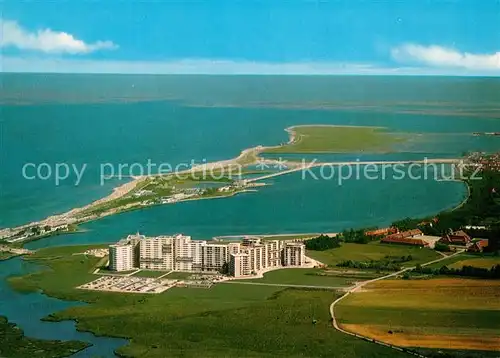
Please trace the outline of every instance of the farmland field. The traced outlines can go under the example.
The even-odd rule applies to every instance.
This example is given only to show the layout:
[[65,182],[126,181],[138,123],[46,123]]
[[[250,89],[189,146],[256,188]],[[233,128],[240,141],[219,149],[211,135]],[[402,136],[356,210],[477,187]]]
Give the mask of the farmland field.
[[470,266],[489,269],[494,266],[500,264],[500,257],[477,257],[473,258],[470,258],[456,262],[449,266],[451,268],[461,269],[464,266]]
[[341,247],[322,251],[307,251],[307,256],[319,261],[329,266],[333,266],[345,260],[361,261],[380,260],[387,256],[406,256],[411,255],[413,260],[405,263],[406,266],[412,266],[418,263],[424,263],[442,257],[431,249],[412,247],[401,245],[397,245],[381,244],[377,242],[373,242],[368,244],[364,244],[344,243]]
[[[369,356],[375,358],[388,357],[406,357],[404,354],[344,335],[331,327],[329,305],[339,294],[334,291],[285,289],[281,287],[229,284],[217,284],[209,289],[174,288],[158,295],[132,294],[89,291],[74,289],[78,285],[96,278],[91,272],[100,259],[71,254],[81,251],[81,247],[43,249],[28,258],[51,269],[20,277],[11,278],[10,282],[15,288],[26,291],[42,289],[48,295],[66,299],[86,301],[89,305],[72,307],[48,316],[53,321],[72,319],[76,320],[78,329],[108,336],[130,338],[130,343],[118,349],[118,353],[125,356],[158,357],[172,356],[199,357],[201,351],[204,357],[239,356],[246,357],[278,357],[332,356],[349,358]],[[280,279],[292,278],[294,274],[308,273],[307,270],[282,271]],[[328,277],[310,276],[315,279],[328,281]]]
[[368,285],[362,290],[350,296],[336,308],[336,313],[342,326],[348,330],[400,346],[453,349],[500,350],[500,288],[500,281],[451,278],[426,280],[387,280]]

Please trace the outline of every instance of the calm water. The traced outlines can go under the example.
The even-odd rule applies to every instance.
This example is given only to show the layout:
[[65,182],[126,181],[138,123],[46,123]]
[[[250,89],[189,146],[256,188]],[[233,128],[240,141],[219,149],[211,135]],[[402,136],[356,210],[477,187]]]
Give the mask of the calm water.
[[6,278],[11,275],[21,275],[30,273],[36,268],[24,262],[19,258],[14,258],[9,260],[0,262],[0,315],[7,315],[10,321],[16,323],[23,329],[26,336],[42,339],[57,340],[78,340],[90,343],[94,345],[72,356],[75,357],[108,357],[113,356],[114,350],[126,344],[126,340],[113,338],[97,337],[92,334],[76,331],[74,322],[68,321],[54,323],[41,321],[40,319],[52,313],[77,305],[82,303],[68,302],[49,297],[39,293],[21,294],[12,290],[6,282]]
[[[393,160],[456,157],[469,150],[495,151],[500,149],[500,138],[471,136],[472,131],[499,131],[500,82],[496,79],[460,78],[321,77],[189,76],[2,75],[0,118],[2,146],[0,153],[0,228],[20,224],[84,205],[109,193],[119,182],[115,179],[100,185],[100,166],[106,162],[114,165],[152,162],[172,164],[219,160],[234,157],[243,149],[258,145],[275,145],[288,140],[284,127],[300,124],[331,124],[383,126],[394,132],[411,133],[411,140],[395,148],[396,153],[331,154],[322,156],[320,160]],[[463,200],[465,189],[462,183],[427,180],[351,180],[339,185],[336,175],[330,180],[302,179],[300,173],[269,179],[272,185],[228,199],[206,200],[154,207],[110,217],[84,225],[87,232],[50,238],[27,244],[31,248],[59,245],[110,242],[137,230],[150,235],[182,232],[200,239],[220,235],[255,233],[338,231],[350,227],[385,225],[399,218],[432,214],[454,206]],[[41,295],[16,295],[1,280],[0,311],[26,330],[26,335],[48,334],[50,338],[73,339],[73,323],[41,323],[39,317],[74,304],[51,299]],[[27,163],[48,163],[52,168],[58,163],[67,163],[78,168],[87,165],[82,181],[76,186],[74,173],[57,187],[52,180],[27,180],[22,177],[22,166]],[[19,259],[1,263],[2,275],[22,272]],[[117,343],[112,340],[96,345],[95,352],[107,355]],[[305,156],[310,160],[317,156]]]

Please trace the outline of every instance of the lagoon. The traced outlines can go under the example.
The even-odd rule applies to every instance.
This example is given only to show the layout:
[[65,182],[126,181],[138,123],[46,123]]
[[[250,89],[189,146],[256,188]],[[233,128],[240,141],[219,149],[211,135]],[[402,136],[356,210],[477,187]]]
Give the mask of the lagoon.
[[[500,149],[500,138],[471,136],[472,132],[498,131],[497,105],[500,101],[500,79],[438,78],[263,76],[148,76],[0,74],[2,79],[0,117],[2,136],[0,183],[0,228],[18,225],[87,204],[108,194],[120,183],[116,178],[100,185],[100,164],[146,163],[149,158],[152,162],[172,164],[221,160],[235,157],[244,149],[259,145],[275,145],[288,141],[287,127],[303,124],[326,124],[383,126],[394,132],[413,133],[412,140],[398,146],[393,153],[323,154],[320,159],[327,161],[377,160],[416,160],[424,158],[456,158],[466,151],[496,151]],[[197,239],[207,239],[219,235],[264,234],[306,232],[336,232],[350,227],[383,226],[407,216],[427,216],[458,205],[467,193],[464,183],[429,180],[380,180],[356,179],[344,181],[339,186],[338,175],[326,180],[302,179],[301,172],[266,180],[271,185],[229,198],[194,201],[152,207],[142,210],[123,213],[83,225],[84,232],[47,238],[26,244],[28,248],[113,242],[128,234],[138,231],[148,235],[182,232]],[[27,336],[55,339],[78,339],[95,344],[84,353],[107,356],[125,341],[76,332],[72,322],[40,322],[41,317],[78,303],[55,300],[39,293],[25,295],[12,292],[4,280],[8,275],[25,273],[32,269],[17,258],[0,263],[0,312],[24,329]],[[52,180],[27,180],[22,177],[22,166],[27,163],[68,163],[80,166],[87,163],[87,170],[79,186],[74,185],[74,175],[57,187]],[[318,156],[300,156],[312,160]]]
[[35,293],[23,294],[13,291],[9,286],[6,280],[9,275],[21,275],[30,273],[37,269],[34,265],[26,262],[19,258],[14,258],[4,261],[0,261],[0,315],[4,315],[8,317],[9,321],[17,324],[23,329],[26,336],[42,339],[53,340],[77,340],[91,343],[93,345],[77,353],[72,357],[109,357],[114,355],[113,351],[122,346],[127,344],[127,340],[115,338],[103,337],[97,337],[90,333],[84,332],[78,332],[75,328],[75,323],[71,321],[55,322],[46,322],[39,320],[52,313],[77,305],[83,305],[84,303],[65,301],[46,296],[41,293]]

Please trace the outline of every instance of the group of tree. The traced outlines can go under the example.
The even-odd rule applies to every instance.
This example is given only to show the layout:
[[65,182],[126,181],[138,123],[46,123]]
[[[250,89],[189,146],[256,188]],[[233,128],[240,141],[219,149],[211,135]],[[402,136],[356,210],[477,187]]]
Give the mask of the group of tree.
[[421,274],[436,275],[460,276],[467,277],[471,277],[493,279],[500,279],[500,264],[497,264],[490,269],[470,266],[464,266],[460,269],[448,268],[447,266],[443,266],[439,268],[422,267],[418,264],[413,271]]
[[[439,214],[434,218],[407,218],[392,223],[392,226],[404,231],[419,228],[425,235],[441,236],[453,231],[461,229],[468,233],[471,237],[489,239],[489,244],[485,251],[494,252],[500,250],[500,172],[492,170],[483,170],[480,174],[480,178],[475,177],[467,180],[466,182],[469,188],[470,194],[466,202],[461,206],[451,211],[445,211]],[[479,227],[486,227],[486,229],[467,229],[466,226]]]
[[437,251],[444,252],[450,252],[451,250],[449,245],[438,242],[436,242],[435,245],[434,249]]
[[222,274],[226,274],[225,275],[229,274],[229,263],[225,262],[222,266],[220,270],[221,275]]
[[335,237],[331,237],[327,235],[321,235],[315,238],[308,240],[305,241],[305,245],[307,250],[322,251],[340,247],[340,243],[339,239]]
[[378,238],[376,238],[368,235],[365,233],[369,230],[365,229],[361,229],[355,230],[351,228],[350,230],[345,230],[337,236],[340,241],[348,243],[353,243],[366,244],[374,240]]

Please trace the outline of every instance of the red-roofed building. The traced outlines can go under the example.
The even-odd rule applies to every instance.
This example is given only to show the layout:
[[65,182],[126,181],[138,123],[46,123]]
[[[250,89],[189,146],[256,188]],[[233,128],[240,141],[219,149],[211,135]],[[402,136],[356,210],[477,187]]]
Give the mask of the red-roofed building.
[[391,227],[390,228],[386,228],[378,229],[370,231],[365,232],[365,235],[370,236],[375,236],[393,234],[398,232],[397,228]]
[[422,230],[417,229],[413,229],[415,230],[411,230],[394,234],[389,235],[382,239],[380,243],[392,243],[410,245],[424,247],[429,246],[429,243],[418,237],[423,236]]
[[486,239],[481,239],[483,240],[479,240],[473,243],[472,244],[468,249],[469,253],[470,252],[480,253],[483,252],[484,248],[488,246],[488,240]]

